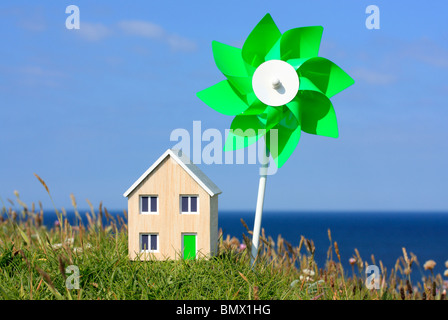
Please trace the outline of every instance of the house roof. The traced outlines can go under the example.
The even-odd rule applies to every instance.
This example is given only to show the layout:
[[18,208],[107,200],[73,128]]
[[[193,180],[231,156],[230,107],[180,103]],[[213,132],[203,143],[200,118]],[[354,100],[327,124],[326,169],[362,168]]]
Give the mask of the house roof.
[[152,164],[150,168],[143,173],[140,177],[123,195],[124,197],[128,197],[131,192],[140,185],[140,184],[165,158],[169,156],[179,164],[210,196],[213,196],[222,193],[222,192],[196,165],[192,163],[188,156],[185,155],[181,150],[173,149],[168,149],[157,161]]

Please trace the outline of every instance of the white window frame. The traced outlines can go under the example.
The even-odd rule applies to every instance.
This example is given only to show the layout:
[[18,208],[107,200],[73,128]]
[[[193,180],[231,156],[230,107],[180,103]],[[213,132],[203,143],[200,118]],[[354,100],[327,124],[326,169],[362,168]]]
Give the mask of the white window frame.
[[[143,215],[158,215],[159,213],[159,199],[158,195],[144,195],[144,194],[139,196],[139,213]],[[142,209],[142,198],[144,197],[148,197],[148,212],[143,212]],[[157,209],[155,212],[151,212],[151,199],[149,199],[153,197],[157,198],[156,199],[156,203]]]
[[[158,253],[159,251],[160,245],[159,238],[159,234],[157,233],[140,233],[139,236],[139,246],[140,252],[145,253]],[[152,235],[155,235],[157,239],[157,249],[155,250],[148,249],[152,246],[151,245],[150,241]],[[142,247],[142,237],[143,235],[147,235],[148,237],[148,247],[150,247],[146,250],[143,250]]]
[[[180,213],[183,214],[199,214],[200,210],[200,206],[199,195],[195,194],[181,194],[179,198]],[[196,197],[197,199],[197,211],[195,212],[191,212],[191,197]],[[182,211],[182,198],[184,197],[188,197],[188,211]]]

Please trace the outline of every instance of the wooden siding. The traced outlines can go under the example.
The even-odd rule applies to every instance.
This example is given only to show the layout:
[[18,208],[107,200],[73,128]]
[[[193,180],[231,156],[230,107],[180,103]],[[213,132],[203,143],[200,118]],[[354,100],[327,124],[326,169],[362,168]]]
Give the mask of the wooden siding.
[[[210,196],[184,169],[168,156],[157,166],[153,172],[136,187],[128,197],[128,231],[129,257],[133,260],[138,258],[143,259],[176,259],[181,258],[182,233],[197,233],[197,241],[198,256],[205,255],[216,252],[217,232],[217,195],[212,198]],[[154,253],[140,253],[140,237],[141,233],[153,233],[159,235],[158,252]],[[199,214],[180,214],[180,195],[198,195]],[[158,195],[158,214],[140,214],[140,199],[141,195]]]

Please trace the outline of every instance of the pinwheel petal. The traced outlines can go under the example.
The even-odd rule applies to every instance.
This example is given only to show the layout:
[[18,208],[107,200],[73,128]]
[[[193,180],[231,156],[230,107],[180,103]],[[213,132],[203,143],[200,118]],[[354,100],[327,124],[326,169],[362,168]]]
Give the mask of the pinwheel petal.
[[283,119],[273,128],[269,132],[266,136],[266,145],[270,152],[278,168],[282,167],[292,154],[296,147],[300,139],[301,133],[301,128],[300,123],[290,111],[286,109],[285,115]]
[[215,110],[223,114],[228,115],[237,115],[244,111],[249,107],[244,101],[242,97],[236,92],[234,87],[226,80],[224,80],[212,86],[197,93],[198,98],[202,100],[206,104]]
[[297,70],[303,63],[310,59],[311,58],[297,58],[293,59],[289,59],[285,61],[287,62],[291,65]]
[[354,81],[349,75],[333,62],[327,59],[320,57],[314,57],[303,63],[298,69],[299,79],[307,78],[322,92],[328,97],[330,98],[355,83]]
[[246,63],[256,68],[265,61],[265,57],[276,43],[281,36],[281,33],[272,18],[270,14],[266,14],[262,20],[258,23],[249,35],[244,44],[242,48],[242,56]]
[[255,95],[256,94],[252,93],[246,96],[246,102],[249,106],[250,107],[241,113],[243,115],[257,115],[261,114],[265,111],[268,106],[260,101]]
[[286,106],[294,116],[296,119],[296,120],[300,122],[301,117],[300,110],[300,99],[298,99],[298,94],[295,98],[288,103],[287,102]]
[[226,76],[243,77],[248,77],[248,73],[246,67],[246,63],[242,58],[241,49],[225,44],[221,43],[217,41],[212,41],[212,46],[213,54],[216,65],[221,72]]
[[316,91],[320,93],[323,93],[311,80],[305,77],[301,76],[299,76],[300,85],[299,88],[301,90],[305,90]]
[[233,119],[224,147],[224,151],[236,150],[240,149],[245,148],[254,143],[262,136],[264,135],[266,131],[263,124],[256,115],[238,115]]
[[338,128],[336,115],[330,99],[323,94],[315,91],[300,91],[294,100],[298,105],[300,110],[302,130],[307,133],[330,137],[337,138],[338,136]]
[[312,26],[308,27],[302,27],[288,30],[282,35],[280,47],[281,59],[285,61],[289,59],[306,58],[314,57],[318,56],[319,49],[321,41],[323,31],[323,27],[319,26]]
[[269,130],[274,127],[281,121],[284,116],[283,111],[283,107],[277,107],[267,106],[267,107],[263,113],[258,116],[259,119],[264,126],[265,130]]
[[252,91],[252,86],[250,74],[252,74],[247,71],[254,69],[250,65],[246,64],[242,57],[241,53],[241,49],[231,46],[215,41],[212,42],[212,47],[215,63],[218,68],[227,78],[241,93],[245,94]]
[[281,60],[281,52],[280,48],[281,42],[281,36],[277,41],[272,47],[266,55],[264,60],[266,61],[271,60]]

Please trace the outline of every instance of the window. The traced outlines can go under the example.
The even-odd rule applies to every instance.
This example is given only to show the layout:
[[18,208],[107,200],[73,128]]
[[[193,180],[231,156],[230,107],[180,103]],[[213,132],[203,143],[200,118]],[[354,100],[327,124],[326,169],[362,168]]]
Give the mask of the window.
[[141,196],[140,199],[140,212],[143,214],[157,214],[158,212],[158,197],[156,196]]
[[191,213],[193,214],[198,213],[198,196],[181,196],[181,213]]
[[140,237],[140,248],[142,252],[158,252],[158,234],[141,234]]

